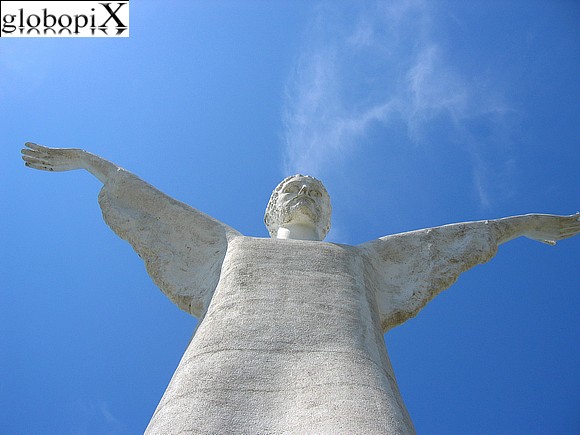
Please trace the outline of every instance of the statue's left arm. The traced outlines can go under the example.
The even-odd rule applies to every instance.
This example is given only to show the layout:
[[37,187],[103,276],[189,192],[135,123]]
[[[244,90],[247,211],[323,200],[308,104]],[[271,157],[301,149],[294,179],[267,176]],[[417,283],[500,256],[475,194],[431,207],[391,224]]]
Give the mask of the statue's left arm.
[[240,234],[225,224],[195,209],[168,196],[128,171],[100,157],[80,149],[62,148],[49,148],[28,142],[22,152],[27,166],[46,171],[62,171],[86,169],[104,184],[98,197],[104,220],[117,235],[129,242],[145,263],[147,271],[157,286],[179,307],[197,317],[204,314],[219,279],[222,264],[227,248],[228,240]]
[[367,267],[367,286],[376,292],[381,324],[385,331],[416,315],[424,306],[438,294],[453,284],[461,273],[479,264],[489,261],[496,253],[499,245],[515,238],[522,236],[554,246],[557,241],[576,235],[580,232],[580,214],[565,216],[530,214],[494,220],[461,223],[403,233],[385,237],[359,245],[364,254]]

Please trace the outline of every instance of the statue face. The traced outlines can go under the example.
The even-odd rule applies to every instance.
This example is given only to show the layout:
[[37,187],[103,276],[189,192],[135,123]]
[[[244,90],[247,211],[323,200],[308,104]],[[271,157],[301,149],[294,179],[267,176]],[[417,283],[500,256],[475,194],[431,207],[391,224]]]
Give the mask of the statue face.
[[322,240],[330,228],[330,216],[331,212],[330,199],[326,190],[320,181],[312,177],[300,175],[295,175],[286,179],[274,190],[266,212],[265,221],[272,237],[276,237],[277,228],[289,223],[312,226],[316,228]]
[[321,219],[323,206],[322,201],[323,193],[313,181],[305,178],[299,178],[291,180],[284,184],[278,195],[276,203],[276,207],[279,211],[281,216],[281,220],[280,224],[295,222],[305,224],[310,224],[316,226]]

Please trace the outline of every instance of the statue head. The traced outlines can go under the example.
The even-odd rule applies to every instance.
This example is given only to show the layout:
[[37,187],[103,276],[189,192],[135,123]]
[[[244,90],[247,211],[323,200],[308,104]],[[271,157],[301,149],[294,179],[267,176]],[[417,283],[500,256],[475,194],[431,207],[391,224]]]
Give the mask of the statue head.
[[319,240],[323,240],[330,228],[331,218],[331,209],[330,198],[323,184],[314,177],[298,174],[286,178],[275,188],[268,203],[265,214],[264,221],[272,238],[276,238],[280,227],[288,225],[302,225],[315,227]]

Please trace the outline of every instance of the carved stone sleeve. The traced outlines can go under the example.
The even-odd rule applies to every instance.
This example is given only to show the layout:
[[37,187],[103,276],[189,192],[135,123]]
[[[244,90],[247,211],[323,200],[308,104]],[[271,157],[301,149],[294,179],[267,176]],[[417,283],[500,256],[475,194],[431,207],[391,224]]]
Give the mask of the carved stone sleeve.
[[363,251],[366,262],[366,270],[367,288],[376,293],[382,328],[384,332],[414,316],[432,299],[455,282],[461,273],[479,264],[484,263],[491,259],[497,251],[497,243],[492,229],[487,221],[479,221],[455,224],[398,234],[381,238],[358,246]]
[[107,183],[100,192],[99,201],[105,221],[117,235],[129,242],[145,263],[147,271],[157,286],[179,307],[197,317],[203,316],[218,282],[222,263],[227,249],[228,238],[240,234],[226,225],[166,195],[129,172],[124,171],[114,178],[114,182]]

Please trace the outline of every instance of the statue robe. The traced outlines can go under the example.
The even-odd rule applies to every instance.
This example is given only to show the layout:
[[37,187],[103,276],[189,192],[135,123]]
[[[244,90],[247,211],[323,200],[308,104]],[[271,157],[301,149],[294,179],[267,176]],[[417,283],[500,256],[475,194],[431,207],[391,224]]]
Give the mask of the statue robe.
[[399,392],[383,339],[386,331],[413,316],[435,296],[454,282],[460,273],[491,258],[498,248],[487,222],[463,223],[388,236],[357,246],[320,242],[245,237],[226,225],[165,195],[126,171],[115,182],[104,185],[99,198],[105,221],[120,236],[130,243],[145,262],[149,274],[162,291],[181,308],[199,318],[198,328],[148,426],[146,433],[364,433],[414,433],[414,429]]

